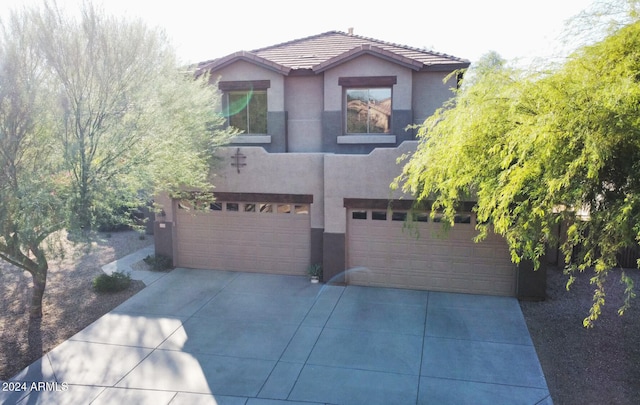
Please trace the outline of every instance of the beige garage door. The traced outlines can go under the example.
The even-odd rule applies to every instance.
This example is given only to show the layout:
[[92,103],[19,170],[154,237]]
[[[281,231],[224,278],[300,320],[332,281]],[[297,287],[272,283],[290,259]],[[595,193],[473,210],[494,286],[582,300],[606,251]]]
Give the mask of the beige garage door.
[[349,270],[346,277],[349,284],[419,289],[467,293],[514,296],[515,292],[516,275],[506,243],[500,236],[492,235],[480,243],[473,243],[475,234],[473,214],[456,216],[457,223],[446,234],[442,229],[442,224],[431,219],[427,213],[416,214],[408,227],[406,222],[407,212],[391,212],[379,210],[348,210],[348,235],[347,258]]
[[183,267],[300,275],[305,274],[310,258],[310,224],[308,204],[289,204],[248,202],[220,202],[210,205],[210,209],[204,211],[191,209],[187,204],[178,204],[176,223],[177,245],[177,265]]

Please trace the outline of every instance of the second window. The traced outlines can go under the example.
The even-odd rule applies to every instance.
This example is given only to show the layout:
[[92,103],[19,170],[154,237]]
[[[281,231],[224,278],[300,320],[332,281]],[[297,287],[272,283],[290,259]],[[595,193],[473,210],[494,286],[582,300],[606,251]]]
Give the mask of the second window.
[[346,134],[385,134],[390,133],[391,119],[391,88],[347,88],[345,97],[346,103]]

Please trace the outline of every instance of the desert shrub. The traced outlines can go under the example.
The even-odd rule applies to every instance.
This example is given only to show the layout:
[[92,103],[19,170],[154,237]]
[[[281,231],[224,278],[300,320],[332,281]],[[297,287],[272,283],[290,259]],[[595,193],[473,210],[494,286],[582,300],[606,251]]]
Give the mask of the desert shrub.
[[142,260],[149,265],[153,271],[167,271],[173,267],[172,259],[169,257],[161,255],[149,255]]
[[115,272],[110,275],[102,274],[96,277],[93,281],[93,287],[95,291],[100,292],[116,292],[121,291],[126,289],[130,286],[131,282],[131,278],[129,274],[124,273],[120,272]]

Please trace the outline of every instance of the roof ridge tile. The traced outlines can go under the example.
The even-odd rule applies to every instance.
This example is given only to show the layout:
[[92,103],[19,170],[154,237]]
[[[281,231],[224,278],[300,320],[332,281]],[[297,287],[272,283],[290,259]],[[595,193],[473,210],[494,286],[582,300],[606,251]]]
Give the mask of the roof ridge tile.
[[331,34],[339,33],[341,32],[333,30],[318,34],[291,40],[276,44],[260,48],[255,49],[250,51],[255,53],[260,52],[274,48],[277,48],[292,44],[294,43],[306,41]]
[[361,39],[372,41],[387,45],[423,53],[433,54],[433,55],[446,57],[454,59],[461,61],[467,61],[466,59],[457,57],[452,55],[432,50],[425,49],[397,43],[380,40],[375,38],[369,37],[353,34],[348,34],[338,31],[336,32],[344,34],[348,36],[357,37]]

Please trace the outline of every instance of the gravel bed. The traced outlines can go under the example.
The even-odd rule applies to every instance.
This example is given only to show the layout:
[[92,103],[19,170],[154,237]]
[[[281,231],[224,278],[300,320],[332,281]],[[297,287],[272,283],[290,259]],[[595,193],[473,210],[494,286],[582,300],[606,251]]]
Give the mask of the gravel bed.
[[[607,299],[601,315],[593,328],[587,329],[582,326],[583,319],[589,314],[594,287],[588,283],[592,274],[580,274],[568,292],[565,287],[567,278],[559,269],[549,268],[547,272],[547,300],[540,302],[521,302],[521,307],[544,372],[554,405],[640,404],[640,394],[640,297],[632,300],[632,307],[621,317],[616,312],[622,304],[622,293],[624,286],[619,282],[620,270],[616,270],[609,276],[606,287]],[[640,285],[640,273],[637,269],[625,270],[634,280],[637,292]]]
[[89,249],[67,244],[65,259],[50,261],[46,288],[43,303],[43,319],[39,322],[29,322],[29,312],[32,279],[30,274],[0,260],[0,380],[8,379],[52,349],[142,289],[145,285],[139,281],[133,281],[127,290],[116,293],[96,293],[92,287],[93,279],[102,273],[101,266],[149,245],[153,243],[153,237],[134,231],[108,233],[96,233]]

